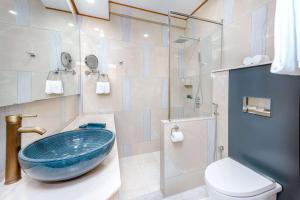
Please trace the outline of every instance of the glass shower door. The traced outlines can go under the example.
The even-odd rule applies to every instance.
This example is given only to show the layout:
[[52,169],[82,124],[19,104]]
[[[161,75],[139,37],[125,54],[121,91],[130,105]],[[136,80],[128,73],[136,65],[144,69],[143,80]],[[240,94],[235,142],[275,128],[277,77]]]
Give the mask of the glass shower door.
[[171,15],[170,20],[170,86],[170,119],[176,119],[202,117],[211,116],[212,108],[212,84],[211,71],[221,68],[222,29],[222,24],[202,20],[197,18],[191,18],[187,17],[181,20],[175,15]]

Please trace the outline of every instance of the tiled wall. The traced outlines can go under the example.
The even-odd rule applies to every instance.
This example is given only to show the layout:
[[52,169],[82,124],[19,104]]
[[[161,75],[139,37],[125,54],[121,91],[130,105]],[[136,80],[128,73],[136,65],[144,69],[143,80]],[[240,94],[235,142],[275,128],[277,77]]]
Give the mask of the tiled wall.
[[[103,113],[114,112],[118,137],[120,156],[127,156],[141,153],[145,153],[159,150],[160,130],[160,120],[167,119],[168,93],[168,50],[167,45],[168,41],[166,25],[112,14],[111,21],[105,21],[88,18],[81,18],[81,33],[82,61],[89,53],[98,56],[100,72],[108,74],[111,85],[111,93],[108,95],[97,95],[95,91],[97,79],[97,75],[86,76],[83,72],[88,69],[82,62],[82,81],[83,113]],[[146,33],[149,37],[143,37]]]
[[[224,20],[223,34],[222,67],[227,68],[233,68],[242,65],[243,57],[252,56],[258,54],[268,54],[272,60],[274,56],[274,50],[273,46],[274,40],[274,20],[276,0],[246,0],[242,1],[238,0],[210,0],[195,14],[198,16],[213,19],[219,21]],[[213,73],[213,102],[218,104],[217,131],[218,129],[218,146],[224,146],[224,150],[222,154],[218,150],[218,157],[226,157],[228,154],[228,106],[229,74],[227,71]]]
[[64,127],[75,118],[78,114],[78,110],[79,96],[75,95],[76,96],[71,96],[51,99],[22,104],[4,107],[0,107],[0,171],[0,181],[2,180],[5,167],[5,160],[6,138],[6,132],[5,117],[6,115],[25,114],[36,114],[39,116],[36,118],[29,118],[23,120],[23,126],[39,126],[46,129],[47,133],[42,136],[35,134],[22,134],[22,144],[23,146],[43,137],[48,136],[60,130]]
[[[207,166],[213,157],[213,146],[214,142],[213,138],[215,127],[215,120],[212,118],[199,118],[195,119],[175,120],[170,121],[163,121],[161,124],[161,166],[160,168],[161,172],[160,181],[161,190],[165,196],[170,196],[205,184],[204,179],[204,173]],[[184,135],[184,141],[179,143],[172,143],[170,138],[171,130],[176,124],[179,128],[179,129]]]
[[235,67],[242,64],[243,58],[259,54],[268,54],[272,60],[274,56],[274,50],[273,46],[274,40],[274,21],[276,0],[209,0],[195,15],[220,21],[220,20],[224,19],[224,24],[223,37],[224,41],[223,46],[223,55],[222,66],[227,68],[230,67]]

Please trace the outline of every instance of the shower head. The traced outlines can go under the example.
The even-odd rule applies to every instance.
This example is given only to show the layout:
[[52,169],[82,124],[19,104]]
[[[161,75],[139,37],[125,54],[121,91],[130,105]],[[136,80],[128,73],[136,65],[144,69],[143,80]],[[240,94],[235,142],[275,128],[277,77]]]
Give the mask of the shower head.
[[181,44],[182,44],[188,41],[188,39],[180,38],[179,38],[175,40],[174,43]]
[[182,35],[183,36],[179,36],[179,38],[174,41],[174,43],[181,44],[185,43],[192,40],[193,41],[199,42],[201,40],[199,38],[195,39],[197,38],[192,38]]

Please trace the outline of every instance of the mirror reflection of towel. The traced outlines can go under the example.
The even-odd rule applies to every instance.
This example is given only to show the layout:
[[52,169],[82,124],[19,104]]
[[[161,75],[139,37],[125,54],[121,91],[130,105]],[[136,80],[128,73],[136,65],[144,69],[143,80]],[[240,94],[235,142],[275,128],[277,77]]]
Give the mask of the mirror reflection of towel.
[[45,93],[48,94],[63,94],[64,92],[63,88],[63,84],[62,80],[46,80],[46,84]]
[[108,82],[97,82],[96,89],[96,94],[109,94],[110,92],[110,83]]

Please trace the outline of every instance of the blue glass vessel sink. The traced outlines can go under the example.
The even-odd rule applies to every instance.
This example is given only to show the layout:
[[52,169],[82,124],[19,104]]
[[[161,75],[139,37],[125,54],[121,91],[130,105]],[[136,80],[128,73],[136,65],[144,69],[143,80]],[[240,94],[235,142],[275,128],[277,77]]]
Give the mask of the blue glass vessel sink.
[[113,146],[115,139],[115,134],[108,130],[104,129],[84,129],[78,130],[64,132],[44,138],[35,142],[20,150],[19,155],[19,161],[22,168],[27,175],[34,179],[48,182],[68,180],[84,174],[96,167],[103,161],[110,152]]

